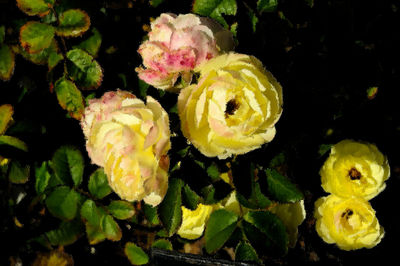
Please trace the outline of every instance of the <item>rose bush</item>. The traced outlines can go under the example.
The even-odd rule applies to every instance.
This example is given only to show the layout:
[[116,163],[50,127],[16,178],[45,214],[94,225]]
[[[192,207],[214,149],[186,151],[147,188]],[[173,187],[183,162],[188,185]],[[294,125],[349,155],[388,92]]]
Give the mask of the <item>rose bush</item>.
[[147,203],[154,206],[161,202],[167,190],[169,161],[167,153],[170,148],[169,116],[157,101],[148,96],[146,104],[131,93],[119,90],[105,93],[102,98],[90,100],[89,106],[85,110],[84,116],[81,122],[83,131],[87,140],[86,145],[89,156],[95,164],[103,167],[111,187],[121,198],[130,201],[143,200]]
[[264,69],[261,62],[254,57],[242,54],[230,53],[214,58],[198,67],[200,78],[197,84],[193,84],[181,90],[178,100],[178,111],[181,122],[181,128],[184,135],[200,152],[209,157],[218,156],[221,160],[234,154],[243,154],[258,148],[263,144],[272,140],[276,134],[275,124],[280,118],[282,111],[282,88],[270,72]]
[[314,215],[316,219],[316,231],[323,240],[328,243],[336,243],[338,247],[344,250],[353,250],[363,248],[371,248],[375,246],[380,242],[384,235],[384,229],[380,225],[370,204],[365,199],[353,197],[354,198],[342,198],[332,194],[321,198],[315,202],[315,210]]
[[172,89],[180,76],[187,84],[191,81],[192,75],[191,71],[197,66],[203,62],[233,48],[233,39],[231,33],[209,18],[203,18],[192,14],[178,15],[164,13],[151,23],[151,30],[148,35],[148,40],[142,43],[138,50],[143,59],[144,68],[140,67],[136,68],[139,78],[151,85],[157,88],[167,90]]
[[351,140],[343,140],[332,147],[330,155],[324,164],[320,171],[322,186],[327,192],[343,197],[362,197],[369,200],[379,194],[386,186],[385,181],[389,178],[390,170],[388,162],[385,156],[373,144],[356,142]]

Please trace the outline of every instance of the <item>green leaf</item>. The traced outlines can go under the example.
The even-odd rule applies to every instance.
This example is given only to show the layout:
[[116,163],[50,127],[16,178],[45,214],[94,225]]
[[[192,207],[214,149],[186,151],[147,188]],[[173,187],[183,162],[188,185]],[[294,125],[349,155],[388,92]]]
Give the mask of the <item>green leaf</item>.
[[281,220],[277,216],[270,212],[266,211],[252,211],[247,213],[244,217],[243,226],[246,236],[250,241],[253,244],[257,246],[262,250],[266,249],[270,251],[271,253],[279,255],[283,255],[287,253],[288,245],[288,238],[285,227]]
[[68,72],[70,76],[73,80],[77,82],[78,86],[79,86],[85,89],[94,89],[98,88],[101,84],[103,78],[103,74],[101,66],[99,65],[97,61],[93,59],[93,57],[86,52],[80,49],[73,49],[67,52],[67,57],[72,64],[68,64]]
[[57,177],[63,181],[67,184],[71,184],[71,180],[75,186],[79,186],[82,181],[84,165],[84,161],[82,155],[79,150],[75,147],[65,145],[67,146],[61,146],[54,154],[52,160],[52,166]]
[[68,80],[64,77],[63,77],[56,81],[55,86],[54,86],[58,101],[60,105],[63,109],[68,111],[70,116],[78,120],[80,120],[84,111],[84,100],[80,90],[78,90],[74,82]]
[[26,144],[22,141],[17,138],[10,136],[2,135],[4,136],[0,136],[0,145],[6,145],[11,146],[26,152],[28,151],[28,148]]
[[62,221],[59,227],[59,228],[50,231],[45,233],[45,235],[49,241],[51,245],[56,246],[64,246],[72,244],[80,237],[83,231],[83,223],[79,220],[81,219],[74,219],[73,221],[67,222]]
[[255,250],[249,243],[242,241],[236,246],[235,253],[235,261],[254,262],[259,262],[259,259]]
[[139,79],[138,81],[139,89],[139,94],[142,98],[146,98],[147,95],[147,91],[150,86],[150,85],[143,81]]
[[160,239],[156,240],[152,245],[152,248],[156,248],[161,249],[172,251],[173,249],[172,245],[170,241],[166,239]]
[[139,247],[135,244],[131,242],[127,242],[124,250],[125,254],[131,263],[131,264],[136,265],[143,265],[148,263],[149,262],[149,258],[147,254]]
[[378,87],[369,87],[367,90],[367,98],[370,100],[374,99],[376,96],[378,92]]
[[82,10],[78,9],[69,9],[61,14],[59,17],[59,24],[56,30],[57,35],[67,37],[75,37],[81,35],[89,29],[90,25],[90,18],[86,12]]
[[210,253],[214,252],[223,246],[224,244],[229,238],[235,229],[237,224],[238,217],[235,213],[222,209],[215,211],[210,215],[205,232],[205,247],[207,252]]
[[135,213],[135,210],[131,203],[124,201],[118,200],[114,200],[109,204],[107,208],[111,215],[118,219],[123,220],[131,218]]
[[18,161],[12,161],[11,164],[9,172],[9,179],[12,183],[19,184],[23,184],[27,182],[29,178],[30,172],[30,166],[28,165],[24,165]]
[[79,193],[72,189],[66,186],[62,186],[56,188],[47,198],[45,203],[51,214],[56,217],[65,220],[72,220],[76,215],[78,209],[78,205],[80,198]]
[[100,48],[102,41],[102,37],[98,30],[95,28],[93,28],[92,31],[92,35],[88,38],[75,47],[73,48],[79,48],[86,51],[94,57],[96,57]]
[[182,180],[173,178],[169,182],[168,190],[165,197],[163,201],[159,207],[159,216],[169,236],[173,235],[181,224],[182,214],[181,207],[182,203],[181,194],[181,189],[183,185]]
[[102,218],[106,214],[101,209],[96,206],[95,202],[89,199],[84,202],[81,208],[80,214],[85,223],[86,231],[89,242],[91,245],[96,244],[107,238],[101,227]]
[[0,44],[0,79],[4,81],[8,81],[12,76],[14,70],[15,64],[15,57],[13,52],[8,45],[2,44]]
[[266,172],[267,177],[268,189],[269,193],[278,201],[287,203],[291,202],[292,203],[303,199],[303,194],[298,190],[296,186],[292,183],[284,176],[275,170],[267,169]]
[[277,8],[278,4],[278,0],[258,0],[257,5],[257,9],[260,14],[264,12],[274,12]]
[[256,31],[256,27],[259,19],[258,18],[254,11],[249,7],[248,8],[248,12],[247,12],[250,19],[250,21],[252,25],[252,29],[255,34]]
[[119,241],[122,237],[122,232],[119,226],[115,221],[111,215],[103,215],[101,223],[101,228],[105,235],[107,239],[114,241]]
[[[60,61],[64,59],[64,56],[60,53],[58,53],[58,51],[51,49],[50,50],[48,55],[48,59],[47,63],[50,71],[51,70],[60,62]],[[51,45],[50,47],[52,47]]]
[[213,162],[207,169],[207,173],[210,178],[211,178],[213,182],[219,179],[220,179],[220,173],[217,165]]
[[282,152],[277,155],[273,157],[269,163],[269,167],[271,168],[275,168],[280,166],[284,164],[286,160],[285,154]]
[[39,53],[44,49],[49,47],[53,41],[55,30],[52,26],[42,23],[34,21],[30,21],[20,28],[20,42],[25,51],[31,54]]
[[[59,51],[59,49],[56,41],[54,38],[51,44],[48,48],[44,49],[38,53],[32,54],[31,54],[26,51],[21,47],[15,45],[12,47],[14,52],[19,54],[23,56],[25,59],[30,61],[35,64],[41,65],[48,64],[50,69],[50,66],[54,67],[54,59],[55,55],[52,54],[58,54],[58,56],[62,56]],[[49,59],[51,54],[53,60],[49,61]]]
[[45,160],[40,167],[36,167],[35,170],[35,175],[36,179],[35,184],[35,189],[37,193],[38,194],[42,194],[48,186],[51,175],[49,172],[48,164]]
[[5,41],[5,27],[6,26],[2,25],[0,27],[0,45],[4,43],[3,42]]
[[12,105],[8,104],[5,104],[0,106],[0,135],[4,134],[11,119],[14,111]]
[[49,12],[51,5],[54,1],[36,0],[17,0],[17,5],[19,9],[28,15],[32,16],[36,15],[40,15],[40,16],[44,15]]
[[201,199],[199,195],[190,188],[188,184],[185,184],[182,191],[183,193],[183,199],[184,205],[188,208],[192,210],[195,210]]
[[331,144],[322,144],[319,146],[319,150],[318,152],[320,156],[322,156],[331,150],[331,149],[333,145]]
[[165,1],[166,0],[150,0],[150,4],[154,7],[157,7]]
[[204,16],[208,16],[216,20],[220,23],[226,28],[228,28],[228,24],[223,17],[222,14],[229,15],[236,15],[237,7],[236,0],[195,0],[193,6],[193,12],[200,15]]
[[151,225],[157,225],[160,223],[157,212],[157,207],[152,207],[151,205],[145,204],[144,203],[143,209],[146,219],[148,220]]
[[107,177],[105,173],[104,172],[103,168],[98,168],[89,178],[88,188],[91,195],[95,197],[97,199],[101,199],[105,197],[111,193],[112,191],[111,187],[109,186]]

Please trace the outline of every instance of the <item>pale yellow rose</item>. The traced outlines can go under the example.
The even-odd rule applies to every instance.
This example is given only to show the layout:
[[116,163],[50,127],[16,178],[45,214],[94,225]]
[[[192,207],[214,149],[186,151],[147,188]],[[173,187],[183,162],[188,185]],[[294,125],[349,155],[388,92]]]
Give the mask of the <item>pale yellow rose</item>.
[[385,181],[389,178],[390,172],[390,168],[386,157],[373,144],[356,142],[351,140],[343,140],[332,147],[330,155],[324,164],[320,171],[322,186],[327,192],[343,197],[362,197],[369,200],[379,194],[386,186]]
[[303,200],[293,203],[279,204],[270,209],[270,211],[280,218],[280,219],[284,224],[289,237],[289,246],[293,248],[297,242],[298,230],[298,226],[302,224],[306,217],[306,213]]
[[353,250],[363,248],[371,248],[375,246],[380,242],[384,235],[384,229],[379,223],[375,215],[375,212],[369,203],[369,202],[362,198],[341,198],[332,194],[327,197],[323,197],[316,201],[314,215],[316,219],[316,231],[323,240],[328,243],[336,243],[340,249],[347,250]]
[[218,156],[221,160],[234,154],[243,154],[258,148],[263,144],[271,141],[276,134],[275,124],[280,118],[282,111],[282,88],[270,72],[264,69],[261,62],[254,57],[242,54],[228,53],[214,58],[199,66],[196,70],[200,72],[200,77],[197,84],[193,84],[181,90],[178,99],[178,110],[183,134],[203,154],[210,157]]
[[147,97],[147,104],[128,92],[119,91],[115,92],[108,92],[100,99],[91,100],[89,105],[86,109],[81,124],[87,140],[86,146],[90,157],[95,164],[103,167],[111,187],[121,198],[130,201],[144,200],[148,204],[155,206],[161,202],[167,190],[169,161],[167,153],[170,148],[170,135],[168,115],[158,102],[151,97]]
[[177,233],[181,237],[186,239],[193,240],[201,237],[205,229],[205,225],[214,209],[219,208],[213,205],[204,205],[200,203],[195,210],[190,210],[181,205],[182,213],[182,223]]

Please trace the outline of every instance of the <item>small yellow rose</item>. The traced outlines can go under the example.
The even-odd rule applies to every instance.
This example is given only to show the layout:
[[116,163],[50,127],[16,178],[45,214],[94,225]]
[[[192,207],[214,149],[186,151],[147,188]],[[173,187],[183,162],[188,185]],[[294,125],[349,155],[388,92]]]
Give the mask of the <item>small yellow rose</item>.
[[168,185],[168,175],[169,161],[167,153],[171,146],[168,114],[155,99],[148,96],[146,103],[127,92],[118,90],[118,91],[105,93],[101,99],[93,99],[85,110],[81,125],[87,140],[86,147],[92,162],[102,167],[107,175],[110,187],[123,199],[130,201],[138,201],[143,199],[146,203],[155,206],[161,202],[166,193]]
[[305,219],[306,215],[304,204],[304,200],[293,203],[279,204],[273,207],[270,211],[280,218],[284,224],[289,237],[289,246],[294,248],[297,241],[298,231],[298,226],[302,224]]
[[242,54],[230,53],[218,56],[199,66],[196,70],[200,71],[200,78],[197,84],[191,85],[181,90],[178,100],[178,111],[181,122],[181,128],[185,137],[190,140],[197,149],[206,156],[212,157],[217,156],[221,159],[227,158],[233,154],[243,154],[258,148],[263,144],[271,141],[275,135],[275,124],[280,118],[282,111],[282,88],[270,72],[266,71],[259,60],[254,57]]
[[193,211],[184,207],[184,206],[181,207],[182,211],[182,223],[177,233],[181,237],[186,239],[193,240],[201,237],[203,233],[205,228],[205,224],[206,224],[209,218],[215,207],[216,206],[208,205],[198,204],[197,208]]
[[315,210],[314,215],[316,219],[316,231],[323,240],[328,243],[336,243],[340,249],[347,250],[353,250],[363,248],[371,248],[375,246],[380,242],[384,235],[384,229],[379,223],[369,202],[361,198],[341,198],[331,194],[331,195],[318,199],[315,204]]
[[390,170],[388,162],[385,156],[373,144],[356,142],[351,140],[343,140],[332,147],[330,155],[324,164],[320,171],[322,186],[325,191],[342,197],[361,197],[370,200],[381,192],[386,186],[385,181],[389,178]]

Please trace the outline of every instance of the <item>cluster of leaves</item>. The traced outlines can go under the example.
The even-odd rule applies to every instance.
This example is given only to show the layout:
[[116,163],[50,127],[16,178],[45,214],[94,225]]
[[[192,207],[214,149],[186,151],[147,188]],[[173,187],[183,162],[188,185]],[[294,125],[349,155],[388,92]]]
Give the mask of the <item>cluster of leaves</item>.
[[12,77],[15,65],[15,54],[19,54],[36,65],[48,65],[48,80],[51,92],[54,88],[60,106],[67,111],[71,117],[80,120],[84,109],[84,99],[80,90],[97,89],[103,80],[103,70],[95,59],[101,44],[101,35],[96,29],[92,29],[92,35],[71,49],[68,49],[65,38],[79,37],[89,30],[91,24],[89,15],[81,9],[68,9],[57,1],[51,0],[17,0],[17,5],[21,11],[30,16],[36,16],[40,20],[32,20],[25,23],[19,30],[19,45],[12,44],[13,40],[6,39],[6,26],[0,26],[0,79],[7,81]]

